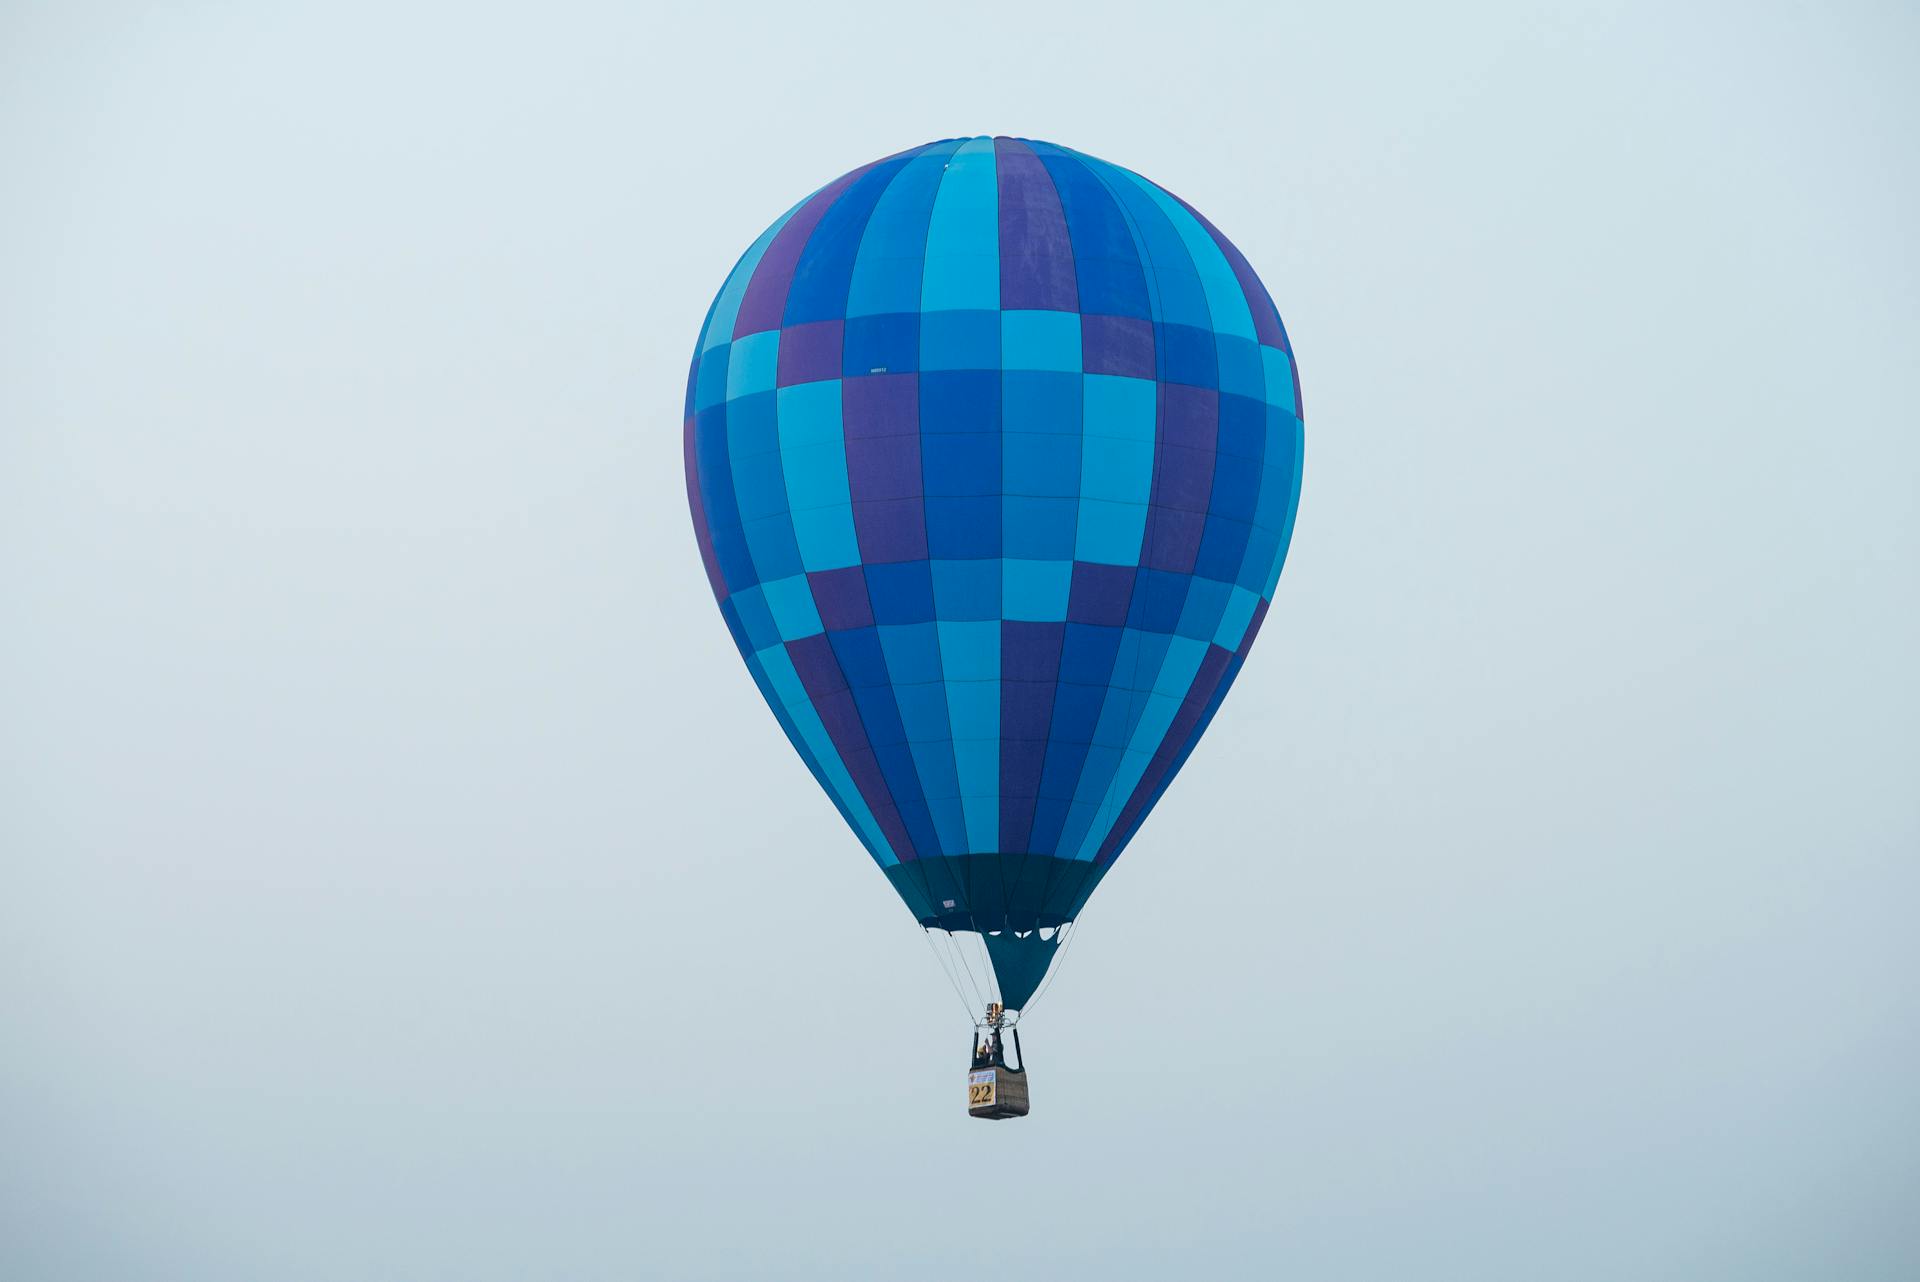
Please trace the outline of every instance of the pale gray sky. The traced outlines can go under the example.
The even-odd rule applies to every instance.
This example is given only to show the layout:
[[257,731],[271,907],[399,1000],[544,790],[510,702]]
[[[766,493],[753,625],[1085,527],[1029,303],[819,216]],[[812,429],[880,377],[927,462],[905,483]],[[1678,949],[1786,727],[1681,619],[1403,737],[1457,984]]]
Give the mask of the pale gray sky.
[[[1915,14],[1905,6],[789,5],[304,5],[38,5],[0,16],[0,1249],[8,1280],[958,1279],[1001,1268],[1053,1279],[1894,1280],[1920,1274],[1919,683]],[[1141,171],[1192,201],[1243,248],[1276,296],[1297,345],[1309,420],[1302,514],[1274,612],[1226,711],[1089,909],[1065,972],[1028,1022],[1035,1114],[990,1127],[962,1114],[964,1016],[908,916],[777,731],[723,632],[688,532],[679,449],[684,368],[706,304],[741,248],[799,195],[858,163],[936,137],[1000,131],[1054,140]]]

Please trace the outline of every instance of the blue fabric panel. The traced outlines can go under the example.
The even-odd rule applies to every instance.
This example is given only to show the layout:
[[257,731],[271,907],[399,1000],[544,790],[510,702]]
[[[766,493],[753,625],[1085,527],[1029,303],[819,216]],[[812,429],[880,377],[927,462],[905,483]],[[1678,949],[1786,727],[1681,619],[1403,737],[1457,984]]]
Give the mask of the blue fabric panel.
[[937,619],[957,621],[979,621],[998,620],[1001,616],[1001,562],[997,559],[984,558],[969,560],[936,560],[931,562]]
[[[1066,560],[1075,557],[1079,504],[1078,498],[1042,498],[1010,494],[1002,499],[1002,552],[1005,556],[1034,560]],[[1144,528],[1144,515],[1138,523]]]
[[920,317],[915,313],[883,313],[847,318],[843,341],[843,372],[848,377],[872,374],[912,372],[918,368]]
[[903,624],[932,622],[936,617],[930,567],[927,561],[897,562],[867,565],[867,580],[874,617],[879,624]]
[[921,315],[920,332],[921,346],[919,368],[923,370],[977,370],[998,372],[1001,367],[1001,338],[1000,313],[991,311],[929,311]]
[[922,268],[933,201],[946,171],[946,160],[957,143],[931,148],[913,157],[894,177],[874,207],[865,227],[849,287],[848,318],[887,313],[917,313],[920,309]]
[[910,158],[903,156],[878,164],[854,182],[823,214],[811,235],[796,267],[786,301],[782,324],[783,328],[814,321],[843,318],[847,313],[851,280],[857,256],[875,205]]
[[1080,310],[1084,314],[1149,318],[1152,314],[1146,278],[1134,240],[1122,211],[1104,182],[1075,157],[1037,143],[1033,146],[1058,189],[1074,249]]

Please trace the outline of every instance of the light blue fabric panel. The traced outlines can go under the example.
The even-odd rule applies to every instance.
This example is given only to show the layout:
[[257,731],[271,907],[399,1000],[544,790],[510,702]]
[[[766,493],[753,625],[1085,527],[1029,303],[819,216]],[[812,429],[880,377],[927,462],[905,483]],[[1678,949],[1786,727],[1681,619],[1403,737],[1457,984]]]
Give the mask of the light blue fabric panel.
[[1074,550],[1075,560],[1112,565],[1134,565],[1140,560],[1148,513],[1147,502],[1129,503],[1084,498],[1079,501]]
[[999,797],[999,765],[1000,685],[995,681],[948,681],[947,688],[950,721],[953,729],[954,761],[959,782],[970,852],[988,853],[997,849]]
[[727,396],[730,401],[759,392],[772,392],[776,385],[780,331],[775,330],[744,336],[733,343],[730,353],[727,384]]
[[1154,440],[1157,414],[1158,387],[1152,380],[1111,375],[1090,374],[1083,376],[1084,435],[1150,442]]
[[1226,608],[1223,613],[1214,637],[1214,643],[1230,651],[1237,650],[1251,621],[1261,599],[1258,594],[1236,584],[1231,590]]
[[812,594],[804,575],[766,582],[762,586],[767,604],[783,641],[795,640],[824,630],[814,603]]
[[941,619],[937,625],[944,675],[946,681],[998,681],[1000,672],[1000,625],[998,621],[970,622]]
[[1155,448],[1151,440],[1089,439],[1081,454],[1081,494],[1084,500],[1103,500],[1115,503],[1147,503],[1151,499]]
[[1073,564],[1067,561],[1037,561],[1009,559],[1004,562],[1004,617],[1011,620],[1053,622],[1066,620]]
[[844,432],[842,418],[842,386],[840,380],[821,380],[777,389],[777,436],[782,449],[819,445],[844,446]]
[[1261,353],[1265,369],[1264,381],[1267,403],[1281,407],[1291,414],[1298,415],[1298,409],[1295,394],[1291,359],[1286,353],[1271,347],[1262,346]]
[[838,443],[784,448],[780,456],[788,509],[796,513],[814,508],[851,504],[844,449]]
[[1045,370],[1077,372],[1081,369],[1082,339],[1078,313],[1040,310],[1015,310],[1001,313],[1003,364],[1008,370]]
[[859,565],[860,560],[853,510],[850,503],[793,511],[791,518],[803,568],[810,573]]
[[962,145],[954,154],[939,187],[928,228],[925,265],[920,306],[925,311],[976,309],[997,311],[1000,305],[999,284],[998,201],[994,147],[991,138],[976,138]]

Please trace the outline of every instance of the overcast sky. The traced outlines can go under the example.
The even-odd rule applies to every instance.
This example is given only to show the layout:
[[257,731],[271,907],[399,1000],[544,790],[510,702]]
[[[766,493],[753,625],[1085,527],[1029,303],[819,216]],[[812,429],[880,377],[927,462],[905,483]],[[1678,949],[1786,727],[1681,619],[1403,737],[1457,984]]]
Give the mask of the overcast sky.
[[[1920,860],[1919,90],[1920,19],[1904,5],[963,5],[873,5],[393,5],[7,5],[0,28],[0,1272],[21,1282],[523,1282],[527,1279],[1227,1279],[1901,1281],[1920,1275]],[[706,306],[741,249],[799,196],[861,162],[934,138],[977,132],[1048,138],[1140,171],[1192,202],[1244,250],[1277,299],[1298,352],[1307,416],[1306,475],[1293,552],[1260,643],[1207,739],[1087,910],[1064,972],[1027,1021],[1034,1115],[989,1127],[963,1115],[965,1013],[906,912],[778,732],[724,632],[689,532],[679,446],[686,363]]]

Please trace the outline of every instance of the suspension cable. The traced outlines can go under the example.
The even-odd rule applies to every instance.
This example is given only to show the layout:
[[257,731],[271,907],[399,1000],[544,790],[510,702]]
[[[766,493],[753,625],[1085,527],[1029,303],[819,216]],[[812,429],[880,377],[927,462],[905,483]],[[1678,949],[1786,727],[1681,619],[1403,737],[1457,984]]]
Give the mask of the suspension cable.
[[[948,931],[948,937],[961,964],[965,969],[976,998],[975,1011],[983,1010],[987,1000],[987,990],[974,975],[972,967],[967,958],[965,948],[954,936],[954,932]],[[975,1015],[976,1023],[979,1016]]]
[[934,939],[934,928],[923,928],[923,933],[930,949],[958,999],[971,1018],[971,1009],[966,992],[962,989],[955,970]]

